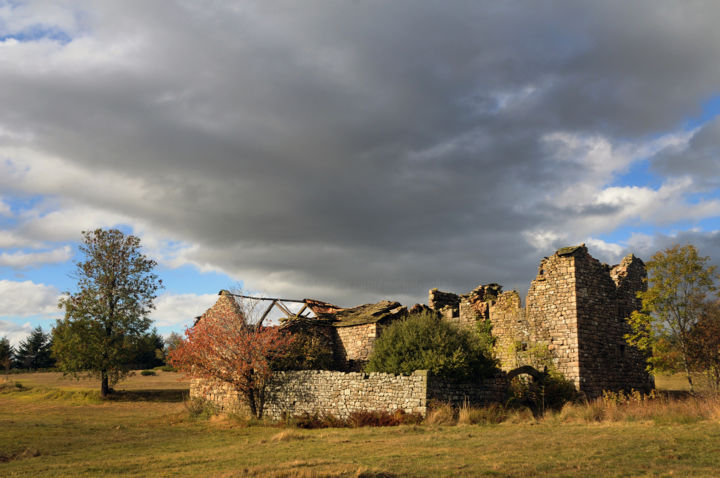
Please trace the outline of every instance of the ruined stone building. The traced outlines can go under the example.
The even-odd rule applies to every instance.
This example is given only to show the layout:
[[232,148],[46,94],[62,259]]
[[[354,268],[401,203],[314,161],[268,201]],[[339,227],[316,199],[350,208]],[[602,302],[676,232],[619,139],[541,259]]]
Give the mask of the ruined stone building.
[[[641,306],[636,294],[645,287],[644,279],[646,275],[644,263],[633,255],[626,256],[619,265],[611,267],[593,258],[584,245],[561,249],[541,261],[536,278],[532,281],[524,308],[516,291],[502,292],[501,286],[493,284],[479,286],[468,294],[460,295],[435,289],[430,291],[428,307],[417,305],[410,310],[433,310],[445,319],[466,327],[475,327],[480,320],[490,325],[495,341],[495,352],[502,368],[506,370],[533,363],[533,355],[544,353],[558,371],[575,384],[576,388],[590,398],[599,396],[603,390],[637,389],[646,391],[654,385],[646,370],[644,357],[637,349],[626,344],[623,336],[630,331],[626,318]],[[282,326],[290,331],[309,330],[329,343],[333,350],[336,371],[360,371],[369,357],[375,342],[387,325],[407,315],[407,309],[396,302],[387,301],[350,308],[342,308],[319,300],[305,299],[305,304],[314,316],[298,316],[284,322]],[[236,308],[233,295],[221,290],[221,296],[216,304],[202,316],[207,317]]]
[[541,261],[536,278],[532,281],[524,308],[516,291],[502,292],[498,285],[481,286],[466,295],[457,295],[432,289],[429,295],[429,306],[440,313],[444,318],[465,325],[472,325],[481,320],[488,320],[492,327],[492,333],[496,340],[495,351],[503,369],[508,370],[523,364],[522,359],[528,359],[528,351],[533,350],[538,353],[545,349],[557,369],[589,398],[599,396],[603,390],[618,390],[634,388],[640,390],[652,389],[653,381],[645,369],[645,358],[637,349],[626,344],[624,335],[630,331],[626,318],[642,305],[635,294],[645,288],[646,269],[641,259],[629,254],[618,265],[611,267],[591,257],[585,245],[563,248]]

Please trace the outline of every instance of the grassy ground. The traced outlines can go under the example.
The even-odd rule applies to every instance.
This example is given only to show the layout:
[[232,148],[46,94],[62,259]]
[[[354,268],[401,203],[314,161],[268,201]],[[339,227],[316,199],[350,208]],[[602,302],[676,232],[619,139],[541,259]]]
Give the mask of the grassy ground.
[[[689,391],[689,385],[687,381],[686,375],[682,373],[671,375],[660,375],[655,377],[656,389],[673,392],[680,392]],[[706,375],[696,373],[692,375],[694,385],[697,391],[709,391],[711,388]]]
[[177,374],[161,373],[156,377],[137,376],[115,388],[127,391],[123,399],[109,402],[98,401],[96,392],[48,374],[31,374],[26,377],[10,377],[29,388],[20,389],[11,384],[0,392],[0,476],[89,476],[108,475],[143,476],[248,476],[449,476],[716,476],[720,463],[720,417],[712,413],[692,418],[682,414],[665,413],[663,421],[641,415],[632,418],[594,422],[581,407],[537,422],[528,416],[517,416],[497,425],[460,425],[454,426],[422,425],[385,428],[302,430],[250,425],[230,419],[191,420],[183,403],[149,398],[139,390],[178,390]]
[[[70,376],[65,376],[59,372],[43,372],[41,373],[33,373],[13,374],[6,376],[0,374],[0,384],[6,379],[10,381],[18,381],[29,386],[55,388],[66,390],[80,389],[84,390],[91,389],[100,389],[100,379],[86,378],[76,379]],[[189,382],[185,380],[182,373],[170,372],[164,372],[160,370],[155,370],[155,376],[142,376],[139,370],[113,387],[119,391],[152,390],[188,390]]]

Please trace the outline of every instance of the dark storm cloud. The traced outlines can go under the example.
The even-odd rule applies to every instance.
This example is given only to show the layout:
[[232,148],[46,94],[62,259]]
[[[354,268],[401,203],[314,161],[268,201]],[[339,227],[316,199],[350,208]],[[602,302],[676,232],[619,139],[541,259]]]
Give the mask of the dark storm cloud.
[[[612,140],[637,141],[669,131],[698,111],[720,82],[720,32],[714,23],[720,8],[711,3],[633,2],[546,2],[532,6],[514,2],[243,2],[235,9],[221,2],[130,2],[76,6],[78,23],[66,32],[73,40],[62,49],[79,48],[78,56],[53,53],[47,64],[0,69],[0,127],[29,134],[33,139],[16,141],[89,170],[112,172],[152,185],[152,200],[131,202],[78,188],[61,192],[62,197],[151,222],[175,238],[200,246],[186,258],[227,271],[267,289],[310,292],[347,303],[390,295],[420,297],[433,285],[468,290],[480,282],[498,281],[509,287],[526,287],[540,258],[523,233],[536,229],[552,229],[578,210],[574,204],[555,204],[553,194],[589,180],[596,172],[580,164],[557,161],[543,139],[549,134],[602,135]],[[585,205],[583,214],[611,215],[614,205]],[[586,232],[569,230],[568,238],[580,241]]]
[[691,176],[704,189],[716,188],[720,186],[720,119],[717,118],[701,126],[685,147],[667,148],[654,157],[652,163],[655,170],[665,176]]

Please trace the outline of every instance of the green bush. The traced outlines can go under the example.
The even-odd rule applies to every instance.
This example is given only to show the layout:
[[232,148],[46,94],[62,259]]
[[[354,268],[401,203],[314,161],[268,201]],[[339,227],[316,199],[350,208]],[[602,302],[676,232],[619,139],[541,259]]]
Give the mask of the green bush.
[[155,376],[156,374],[157,373],[153,370],[142,370],[141,373],[142,376]]
[[440,319],[435,314],[424,312],[413,314],[402,320],[394,322],[385,329],[375,344],[373,352],[366,367],[367,372],[382,372],[400,374],[409,374],[416,370],[429,370],[435,375],[462,380],[484,378],[492,375],[497,371],[496,362],[486,354],[486,346],[475,331],[461,328]]

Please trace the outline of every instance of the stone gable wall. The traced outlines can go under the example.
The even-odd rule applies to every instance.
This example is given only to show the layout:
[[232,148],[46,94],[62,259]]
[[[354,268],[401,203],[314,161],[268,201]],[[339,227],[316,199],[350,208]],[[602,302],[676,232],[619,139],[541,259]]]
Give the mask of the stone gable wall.
[[[428,402],[434,400],[459,406],[465,403],[479,405],[503,401],[507,384],[504,375],[472,383],[461,383],[445,380],[423,371],[418,371],[409,376],[380,373],[368,373],[321,371],[291,371],[276,373],[266,391],[265,416],[274,420],[304,414],[330,414],[340,418],[347,418],[352,412],[369,411],[393,412],[400,410],[425,416],[427,412]],[[244,412],[248,409],[227,384],[213,385],[206,381],[192,380],[190,391],[191,397],[209,400],[218,405],[221,410],[228,412]]]
[[360,325],[341,327],[335,327],[335,354],[337,362],[343,370],[357,371],[361,370],[367,362],[382,328],[379,324],[373,323]]

